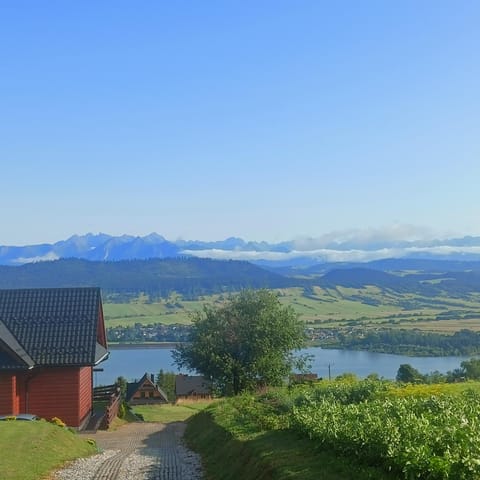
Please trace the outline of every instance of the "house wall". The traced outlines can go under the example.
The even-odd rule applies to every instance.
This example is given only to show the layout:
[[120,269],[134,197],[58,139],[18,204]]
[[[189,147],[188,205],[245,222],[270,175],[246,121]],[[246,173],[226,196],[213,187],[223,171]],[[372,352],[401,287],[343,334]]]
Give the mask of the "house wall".
[[81,424],[85,418],[90,416],[92,408],[93,388],[92,371],[92,367],[84,367],[79,369],[79,409],[78,413]]
[[87,416],[89,416],[92,405],[92,388],[91,367],[84,367],[80,368],[52,368],[37,370],[27,374],[20,374],[16,382],[23,384],[24,390],[20,404],[20,410],[35,414],[43,418],[50,419],[57,416],[68,425],[74,427],[80,427]]
[[19,396],[17,392],[17,383],[15,374],[11,373],[0,373],[0,415],[19,414]]

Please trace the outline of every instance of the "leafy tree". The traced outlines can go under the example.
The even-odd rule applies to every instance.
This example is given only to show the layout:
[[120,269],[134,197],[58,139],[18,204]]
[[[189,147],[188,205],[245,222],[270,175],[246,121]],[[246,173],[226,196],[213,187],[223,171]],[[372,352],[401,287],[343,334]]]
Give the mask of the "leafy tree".
[[469,379],[470,380],[476,380],[480,379],[480,359],[478,359],[472,358],[472,359],[461,362],[461,367],[465,373],[464,374],[465,378]]
[[156,380],[156,384],[166,393],[167,397],[170,402],[174,402],[176,397],[175,392],[175,380],[176,374],[173,372],[165,372],[162,368],[158,374]]
[[304,326],[292,308],[281,304],[276,294],[270,291],[262,290],[243,290],[237,295],[231,297],[221,306],[204,305],[203,310],[194,314],[190,342],[179,346],[173,353],[174,361],[178,366],[197,371],[213,381],[223,394],[234,394],[264,385],[276,385],[281,383],[298,363],[292,353],[293,350],[301,348],[305,342]]
[[396,379],[398,382],[409,383],[422,383],[424,380],[424,376],[416,369],[409,364],[401,364],[397,372]]
[[460,368],[456,368],[452,371],[448,371],[446,375],[448,384],[449,383],[454,383],[460,381],[464,381],[465,379],[465,373],[464,369]]
[[121,395],[123,399],[125,399],[127,390],[127,381],[124,376],[120,376],[116,379],[115,383],[120,389]]
[[431,384],[445,383],[447,380],[447,375],[442,373],[437,370],[431,372],[424,375],[424,379],[426,383]]

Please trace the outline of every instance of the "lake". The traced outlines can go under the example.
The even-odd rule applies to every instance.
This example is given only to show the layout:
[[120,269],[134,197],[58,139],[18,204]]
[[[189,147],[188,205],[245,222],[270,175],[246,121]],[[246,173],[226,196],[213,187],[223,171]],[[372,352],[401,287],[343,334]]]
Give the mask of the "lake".
[[[372,373],[376,373],[382,377],[389,379],[394,379],[400,365],[408,363],[424,374],[437,370],[443,373],[459,367],[461,362],[470,358],[458,356],[444,357],[416,357],[359,351],[332,349],[323,349],[319,347],[312,347],[300,351],[313,356],[312,371],[320,377],[328,378],[330,372],[332,378],[343,373],[349,372],[354,373],[359,377],[363,378]],[[94,373],[94,385],[104,385],[113,383],[118,376],[124,376],[129,382],[141,378],[145,372],[157,374],[159,370],[179,372],[172,360],[171,348],[149,348],[111,348],[109,359],[98,366],[104,371]]]

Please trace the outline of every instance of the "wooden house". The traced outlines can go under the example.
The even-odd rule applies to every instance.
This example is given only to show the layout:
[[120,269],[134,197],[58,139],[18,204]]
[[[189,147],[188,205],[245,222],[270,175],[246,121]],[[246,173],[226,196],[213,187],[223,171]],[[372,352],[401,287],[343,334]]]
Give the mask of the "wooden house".
[[93,405],[93,367],[106,359],[108,355],[100,288],[43,288],[39,289],[20,289],[0,290],[0,414],[32,413],[44,418],[58,417],[71,427],[82,428],[90,417]]
[[164,391],[155,384],[154,378],[153,374],[146,374],[137,382],[127,383],[126,401],[131,405],[148,404],[160,404],[168,403],[168,398]]
[[176,401],[189,400],[210,399],[212,395],[211,393],[212,385],[210,381],[201,376],[192,376],[184,374],[178,374],[175,379],[175,385]]

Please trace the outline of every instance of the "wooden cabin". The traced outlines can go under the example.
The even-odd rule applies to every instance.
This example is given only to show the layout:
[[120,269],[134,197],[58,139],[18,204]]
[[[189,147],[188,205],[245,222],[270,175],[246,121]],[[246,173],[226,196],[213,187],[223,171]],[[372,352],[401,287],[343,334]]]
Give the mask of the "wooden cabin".
[[201,376],[194,376],[183,374],[178,374],[175,379],[175,385],[176,401],[191,400],[210,399],[212,396],[211,391],[212,385],[210,381]]
[[107,344],[100,288],[56,288],[0,290],[0,415],[31,413],[47,419],[58,417],[71,427],[82,428],[90,418],[93,405],[93,367],[108,358]]
[[163,404],[168,403],[168,398],[164,391],[155,384],[154,375],[145,373],[145,375],[137,382],[128,383],[127,386],[126,400],[130,405],[149,404]]

